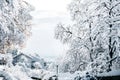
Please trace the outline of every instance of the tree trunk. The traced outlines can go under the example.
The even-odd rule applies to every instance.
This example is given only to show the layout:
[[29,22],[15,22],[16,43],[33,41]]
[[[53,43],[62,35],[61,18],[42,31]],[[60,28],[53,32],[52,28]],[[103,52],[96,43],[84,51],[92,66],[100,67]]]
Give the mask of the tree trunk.
[[93,62],[93,56],[92,58],[93,52],[93,46],[94,48],[93,41],[91,35],[91,31],[92,33],[91,28],[91,24],[90,22],[89,29],[90,30],[89,39],[91,44],[90,55],[91,62]]
[[[112,51],[112,35],[111,37],[112,29],[113,26],[110,22],[109,26],[110,30],[109,31],[109,36],[110,34],[109,39],[109,55],[110,59],[112,59],[113,52]],[[108,72],[111,71],[112,61],[110,61],[109,65],[108,66],[108,71],[107,69]],[[111,8],[109,11],[109,17],[111,20],[112,13]],[[110,6],[113,6],[111,5],[112,1],[113,0],[110,0]]]

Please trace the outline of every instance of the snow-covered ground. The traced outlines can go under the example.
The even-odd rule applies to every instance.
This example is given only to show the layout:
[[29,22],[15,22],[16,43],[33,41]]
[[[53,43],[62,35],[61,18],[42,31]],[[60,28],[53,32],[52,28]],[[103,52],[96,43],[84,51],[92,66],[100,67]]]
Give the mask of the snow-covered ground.
[[113,71],[107,72],[99,74],[97,75],[100,76],[120,76],[120,70],[115,70]]
[[[61,80],[75,80],[75,77],[79,76],[80,77],[85,79],[83,80],[86,80],[85,77],[86,79],[85,75],[86,77],[86,72],[84,72],[76,71],[76,72],[72,74],[68,72],[69,73],[59,73],[58,79]],[[76,78],[76,80],[77,80],[77,79]]]
[[59,80],[73,80],[75,76],[75,74],[65,73],[60,73],[58,77]]

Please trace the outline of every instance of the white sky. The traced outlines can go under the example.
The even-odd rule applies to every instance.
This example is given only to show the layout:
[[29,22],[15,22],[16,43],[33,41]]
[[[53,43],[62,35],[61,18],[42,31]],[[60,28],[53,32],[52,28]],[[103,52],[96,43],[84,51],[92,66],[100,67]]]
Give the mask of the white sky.
[[32,35],[30,39],[28,41],[25,49],[23,49],[24,52],[29,53],[37,53],[42,57],[52,57],[50,58],[54,57],[54,58],[59,56],[60,55],[64,53],[64,51],[68,48],[62,44],[59,40],[54,39],[54,30],[56,26],[56,24],[58,24],[60,22],[67,24],[70,23],[70,18],[68,10],[67,12],[67,7],[71,0],[26,0],[28,1],[35,7],[35,11],[32,12],[33,20],[33,24],[34,24],[32,28]]

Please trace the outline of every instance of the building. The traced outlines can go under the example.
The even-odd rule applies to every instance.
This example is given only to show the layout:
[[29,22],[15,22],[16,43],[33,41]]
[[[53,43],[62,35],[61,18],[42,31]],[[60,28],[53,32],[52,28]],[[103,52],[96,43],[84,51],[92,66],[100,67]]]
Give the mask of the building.
[[13,65],[16,65],[18,63],[23,63],[29,68],[33,67],[32,66],[33,61],[32,58],[25,54],[21,53],[19,54],[14,57],[13,58],[13,63],[12,61]]
[[30,68],[34,69],[35,67],[34,68],[34,63],[38,62],[39,64],[40,62],[40,65],[44,70],[46,66],[46,62],[43,60],[45,59],[43,59],[38,56],[29,56],[25,54],[21,53],[19,54],[14,57],[13,58],[13,62],[12,62],[14,66],[18,63],[23,63],[29,68]]

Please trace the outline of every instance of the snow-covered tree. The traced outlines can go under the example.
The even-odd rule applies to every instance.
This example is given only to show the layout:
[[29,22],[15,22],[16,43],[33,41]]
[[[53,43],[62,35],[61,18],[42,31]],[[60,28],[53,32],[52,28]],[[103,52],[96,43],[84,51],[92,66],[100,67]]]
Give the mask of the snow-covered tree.
[[[83,64],[84,66],[89,64],[93,70],[96,68],[100,67],[100,69],[110,71],[112,66],[112,62],[116,60],[118,63],[118,58],[116,56],[120,55],[119,54],[119,25],[120,1],[116,0],[73,0],[69,6],[70,13],[74,24],[72,26],[68,27],[64,27],[64,25],[58,25],[55,32],[55,37],[56,39],[60,39],[62,42],[66,42],[70,45],[70,49],[67,53],[68,63],[67,65],[72,66],[70,67],[75,69],[70,69],[75,71],[80,69],[80,68]],[[117,63],[116,64],[113,65],[116,65]]]
[[28,13],[33,9],[31,5],[29,5],[26,1],[20,0],[1,0],[0,3],[0,53],[4,54],[5,53],[6,53],[8,49],[12,49],[11,50],[18,47],[23,47],[25,42],[26,42],[27,37],[31,34],[30,29],[31,29],[30,25],[31,25],[30,21],[32,18],[30,14]]
[[55,37],[56,39],[60,39],[63,43],[67,43],[71,41],[70,40],[72,37],[72,33],[70,27],[64,27],[63,24],[59,23],[57,26],[57,28],[55,30]]
[[[119,21],[119,15],[118,15],[120,12],[120,1],[116,0],[103,0],[105,1],[97,0],[93,0],[93,4],[90,4],[95,7],[90,7],[92,11],[91,15],[95,17],[93,17],[93,22],[94,26],[93,24],[94,28],[96,25],[98,30],[99,28],[98,32],[99,31],[100,36],[98,36],[97,40],[97,42],[98,40],[97,45],[99,41],[99,43],[101,48],[105,49],[105,51],[101,53],[105,55],[104,57],[106,56],[109,63],[107,63],[108,65],[108,71],[110,71],[112,66],[112,62],[115,57],[119,55],[119,28],[120,30],[119,26],[120,22]],[[96,45],[95,48],[97,47]],[[94,21],[95,20],[97,21]]]
[[[81,3],[81,0],[76,0],[72,2],[69,7],[72,18],[74,22],[74,25],[71,27],[67,27],[68,29],[69,30],[65,31],[65,29],[63,26],[61,29],[57,27],[56,35],[58,36],[58,35],[60,36],[55,38],[62,40],[66,40],[66,38],[68,42],[69,40],[70,46],[71,46],[69,51],[67,53],[70,58],[71,58],[70,62],[72,63],[71,68],[73,68],[74,65],[74,69],[72,69],[70,69],[75,71],[78,70],[79,70],[81,66],[85,67],[86,63],[87,65],[89,61],[93,61],[92,54],[93,56],[93,47],[94,47],[92,38],[91,33],[92,35],[91,27],[92,29],[91,25],[92,21],[88,19],[90,18],[90,17],[88,13],[90,11],[86,10],[88,9],[88,6],[84,6],[88,3]],[[70,35],[71,37],[70,38],[67,36],[63,35],[64,33],[68,34],[67,31],[68,32],[72,33]],[[88,54],[89,56],[89,57],[87,56]]]

